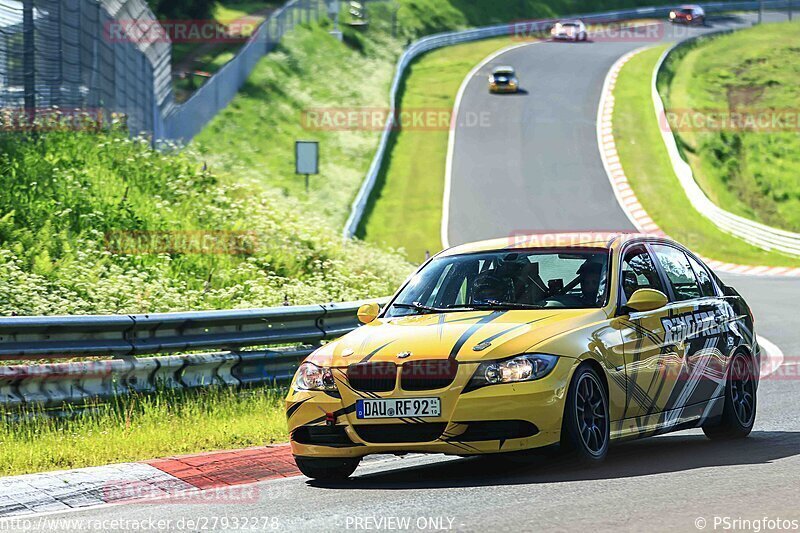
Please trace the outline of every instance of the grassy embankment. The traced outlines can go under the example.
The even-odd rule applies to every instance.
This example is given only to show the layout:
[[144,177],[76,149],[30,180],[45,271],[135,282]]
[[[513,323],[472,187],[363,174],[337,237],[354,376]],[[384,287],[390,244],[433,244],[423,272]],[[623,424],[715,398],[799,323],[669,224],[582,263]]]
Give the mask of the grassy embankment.
[[674,173],[661,137],[660,129],[653,110],[651,95],[651,79],[654,67],[666,47],[660,46],[641,53],[626,63],[620,74],[614,91],[615,105],[613,119],[613,131],[622,165],[633,189],[647,212],[668,235],[686,244],[705,257],[742,264],[782,266],[797,266],[797,261],[783,255],[764,251],[722,232],[690,205]]
[[[705,131],[678,126],[678,137],[699,184],[715,203],[739,215],[776,227],[796,232],[800,231],[800,140],[797,121],[800,98],[800,62],[796,59],[800,48],[800,21],[763,25],[703,41],[667,66],[672,75],[670,84],[661,88],[670,108],[676,110],[695,110],[714,115],[739,112],[753,119],[764,120],[748,131],[725,130]],[[772,118],[777,118],[788,126],[782,131],[771,131]]]

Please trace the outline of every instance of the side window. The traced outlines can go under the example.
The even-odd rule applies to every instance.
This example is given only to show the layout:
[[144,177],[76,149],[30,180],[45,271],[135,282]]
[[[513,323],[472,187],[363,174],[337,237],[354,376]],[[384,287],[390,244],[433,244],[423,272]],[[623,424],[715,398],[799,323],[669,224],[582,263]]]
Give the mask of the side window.
[[696,276],[700,286],[702,296],[716,296],[716,292],[714,284],[706,267],[692,257],[687,255],[687,256]]
[[681,251],[670,246],[660,245],[652,245],[657,257],[672,287],[675,297],[678,301],[682,301],[700,297],[700,290],[696,278],[686,255]]
[[651,257],[644,246],[638,245],[628,250],[623,258],[621,267],[622,281],[622,286],[626,301],[637,290],[643,288],[648,288],[658,290],[664,293],[664,289]]

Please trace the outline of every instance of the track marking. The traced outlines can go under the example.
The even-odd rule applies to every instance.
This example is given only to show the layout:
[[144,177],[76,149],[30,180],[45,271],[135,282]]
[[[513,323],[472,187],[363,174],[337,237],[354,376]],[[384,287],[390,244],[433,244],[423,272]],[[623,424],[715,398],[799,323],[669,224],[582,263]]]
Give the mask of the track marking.
[[456,126],[462,98],[469,83],[483,67],[500,56],[506,53],[523,47],[541,43],[547,41],[536,41],[527,43],[520,43],[508,46],[492,53],[486,57],[474,67],[470,71],[463,80],[456,95],[452,114],[454,126],[449,130],[448,145],[446,158],[445,179],[442,206],[442,217],[440,227],[440,238],[442,246],[445,250],[450,247],[448,234],[449,230],[449,209],[451,192],[452,164],[454,151]]
[[764,337],[757,336],[757,342],[765,353],[766,357],[762,355],[761,368],[761,376],[764,377],[768,376],[776,371],[780,367],[785,364],[788,366],[799,364],[797,362],[789,363],[784,363],[784,355],[781,349],[776,345]]

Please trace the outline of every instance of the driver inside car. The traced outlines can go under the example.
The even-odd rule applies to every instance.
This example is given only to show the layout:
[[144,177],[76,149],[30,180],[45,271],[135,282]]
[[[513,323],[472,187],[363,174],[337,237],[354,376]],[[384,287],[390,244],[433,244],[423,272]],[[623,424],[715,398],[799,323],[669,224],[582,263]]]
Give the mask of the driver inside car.
[[578,269],[579,282],[581,290],[582,303],[588,307],[595,307],[598,303],[603,265],[597,262],[587,261]]
[[494,270],[490,270],[478,274],[473,282],[471,291],[473,304],[491,304],[499,302],[510,302],[514,300],[514,293],[513,282],[509,277],[503,276]]

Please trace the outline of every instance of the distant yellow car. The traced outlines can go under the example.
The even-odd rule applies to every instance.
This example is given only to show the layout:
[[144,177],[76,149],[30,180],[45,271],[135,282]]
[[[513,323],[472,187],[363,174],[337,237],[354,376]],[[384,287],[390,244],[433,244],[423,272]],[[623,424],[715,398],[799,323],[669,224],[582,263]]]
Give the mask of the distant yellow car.
[[489,78],[489,91],[492,93],[515,93],[519,91],[519,81],[516,75],[514,68],[510,66],[500,66],[493,69],[492,73]]
[[760,358],[751,312],[737,291],[723,284],[701,260],[674,241],[641,235],[569,235],[555,239],[538,236],[488,241],[448,249],[429,260],[406,283],[381,312],[375,304],[362,305],[358,316],[366,325],[316,350],[298,369],[286,401],[292,451],[300,471],[312,478],[335,479],[352,475],[362,456],[378,453],[422,452],[467,455],[519,451],[559,444],[587,464],[603,460],[610,442],[700,426],[710,438],[747,436],[754,425]]

